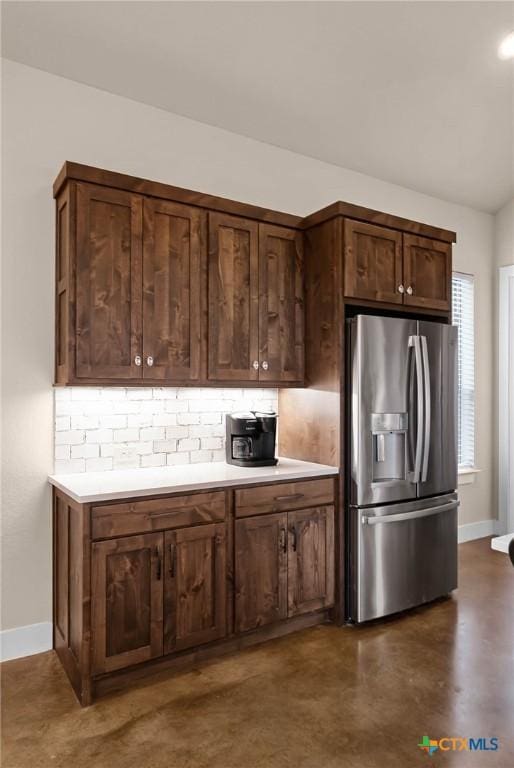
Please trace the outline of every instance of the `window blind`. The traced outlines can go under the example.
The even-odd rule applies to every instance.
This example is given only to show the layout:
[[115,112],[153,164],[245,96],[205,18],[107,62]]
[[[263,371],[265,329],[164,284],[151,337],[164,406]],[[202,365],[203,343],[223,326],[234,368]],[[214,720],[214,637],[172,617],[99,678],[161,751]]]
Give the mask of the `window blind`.
[[470,275],[454,272],[452,282],[452,304],[453,312],[452,323],[458,326],[458,466],[464,468],[474,467],[475,463],[475,387],[474,354],[474,278]]

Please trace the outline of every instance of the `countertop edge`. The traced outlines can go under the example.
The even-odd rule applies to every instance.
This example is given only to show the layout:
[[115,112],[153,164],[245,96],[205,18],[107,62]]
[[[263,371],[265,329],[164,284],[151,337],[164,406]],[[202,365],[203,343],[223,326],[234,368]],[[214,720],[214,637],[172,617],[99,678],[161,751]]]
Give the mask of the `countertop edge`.
[[291,480],[306,479],[313,479],[319,477],[336,477],[339,473],[339,468],[320,464],[319,468],[302,468],[287,470],[283,474],[271,477],[266,475],[236,479],[208,480],[166,485],[108,492],[91,493],[79,495],[72,491],[54,475],[47,476],[49,483],[79,504],[85,504],[153,496],[157,496],[203,490],[214,490],[224,488],[235,488],[248,485],[269,484]]

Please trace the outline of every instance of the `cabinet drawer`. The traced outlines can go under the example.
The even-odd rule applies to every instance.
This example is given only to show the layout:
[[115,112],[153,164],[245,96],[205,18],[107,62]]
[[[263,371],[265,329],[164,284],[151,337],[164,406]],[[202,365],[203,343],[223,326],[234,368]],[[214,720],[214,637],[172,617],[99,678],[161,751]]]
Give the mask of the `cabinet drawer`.
[[223,521],[225,517],[225,494],[221,491],[209,493],[202,493],[126,503],[118,503],[92,507],[92,539],[99,539],[174,528]]
[[330,505],[334,503],[334,477],[330,478],[279,484],[270,484],[236,491],[235,496],[235,517],[245,517],[257,514],[290,510],[310,506]]

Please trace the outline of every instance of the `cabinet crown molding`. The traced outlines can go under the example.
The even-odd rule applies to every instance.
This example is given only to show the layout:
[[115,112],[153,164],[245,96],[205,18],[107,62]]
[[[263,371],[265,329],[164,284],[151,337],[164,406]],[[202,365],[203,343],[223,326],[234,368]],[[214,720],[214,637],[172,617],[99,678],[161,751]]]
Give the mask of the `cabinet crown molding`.
[[68,180],[82,181],[115,188],[153,197],[174,201],[270,223],[293,228],[308,229],[338,216],[347,217],[450,243],[456,242],[457,237],[455,232],[425,224],[344,201],[337,201],[305,217],[298,216],[195,191],[74,162],[65,161],[53,185],[53,194],[56,198]]

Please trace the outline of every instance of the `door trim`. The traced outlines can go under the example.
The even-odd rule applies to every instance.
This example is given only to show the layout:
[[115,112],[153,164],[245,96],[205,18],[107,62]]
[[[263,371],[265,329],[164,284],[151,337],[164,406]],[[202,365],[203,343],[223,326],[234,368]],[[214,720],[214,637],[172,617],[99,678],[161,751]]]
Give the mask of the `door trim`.
[[499,384],[498,395],[499,461],[499,515],[500,533],[506,534],[514,531],[514,483],[512,479],[512,469],[514,465],[514,387],[512,383],[514,375],[514,319],[514,265],[499,267],[498,346],[498,374]]

